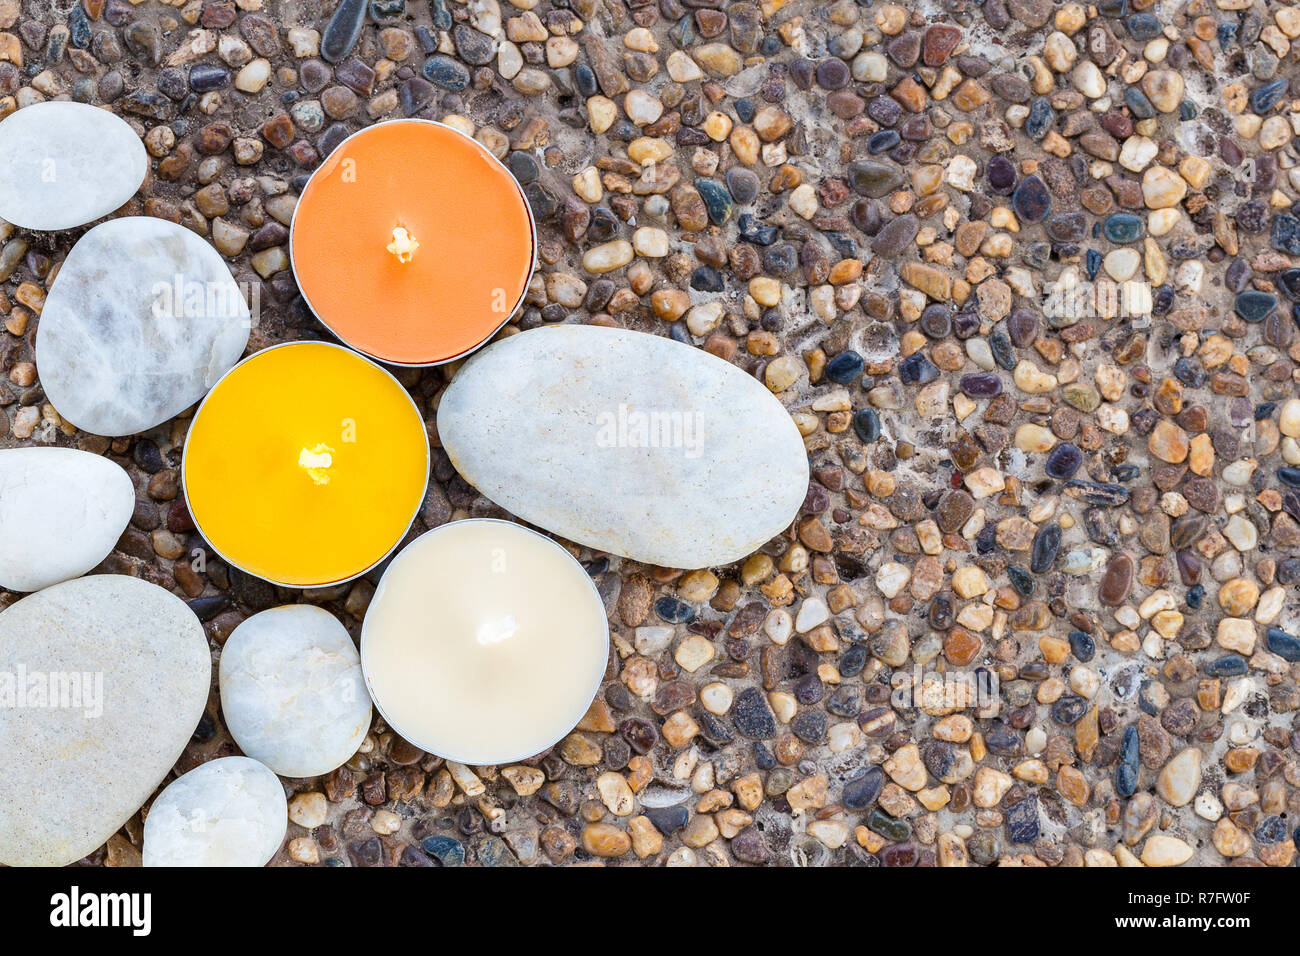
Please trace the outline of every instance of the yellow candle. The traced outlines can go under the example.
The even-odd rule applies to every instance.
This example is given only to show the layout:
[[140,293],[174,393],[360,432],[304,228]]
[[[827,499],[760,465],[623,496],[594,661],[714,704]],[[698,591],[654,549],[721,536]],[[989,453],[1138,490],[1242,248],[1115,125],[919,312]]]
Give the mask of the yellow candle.
[[444,525],[425,534],[403,549],[387,568],[362,622],[361,661],[371,696],[390,726],[410,742],[441,757],[472,765],[498,764],[527,758],[548,750],[582,719],[600,685],[608,658],[608,627],[602,602],[587,572],[560,545],[520,525],[496,520],[466,520]]
[[233,368],[208,395],[196,413],[187,438],[182,467],[186,499],[198,530],[221,558],[245,571],[279,584],[301,587],[322,586],[348,580],[372,568],[395,548],[409,528],[423,500],[430,470],[427,430],[410,396],[387,371],[347,349],[327,343],[298,342],[262,350]]

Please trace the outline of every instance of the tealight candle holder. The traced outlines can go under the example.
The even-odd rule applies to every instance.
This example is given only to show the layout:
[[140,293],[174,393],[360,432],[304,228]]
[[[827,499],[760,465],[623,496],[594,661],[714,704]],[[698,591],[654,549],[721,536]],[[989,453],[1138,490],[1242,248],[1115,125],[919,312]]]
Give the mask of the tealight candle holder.
[[537,255],[536,227],[522,188],[506,168],[482,144],[450,126],[427,120],[403,118],[370,126],[345,139],[314,172],[298,200],[290,230],[291,265],[299,290],[316,317],[344,343],[372,358],[390,365],[427,367],[463,358],[485,343],[521,308]]
[[430,469],[427,429],[414,401],[388,371],[348,349],[331,343],[294,342],[268,348],[243,360],[221,378],[197,409],[186,440],[182,462],[184,497],[197,529],[219,557],[238,569],[283,586],[305,588],[343,583],[367,572],[391,554],[408,531],[424,500]]
[[467,519],[436,527],[409,544],[389,564],[367,610],[361,633],[361,664],[370,696],[388,724],[409,742],[440,757],[469,765],[499,765],[542,754],[568,734],[585,715],[604,677],[609,653],[608,624],[600,596],[585,569],[558,543],[521,525],[494,519]]

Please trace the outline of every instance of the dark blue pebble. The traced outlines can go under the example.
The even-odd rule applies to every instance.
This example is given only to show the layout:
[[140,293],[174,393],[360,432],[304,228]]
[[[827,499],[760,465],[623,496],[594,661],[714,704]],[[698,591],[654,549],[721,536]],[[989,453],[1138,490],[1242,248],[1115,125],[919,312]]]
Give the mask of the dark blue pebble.
[[1116,775],[1116,793],[1123,798],[1131,797],[1136,791],[1138,780],[1138,767],[1140,756],[1138,732],[1135,725],[1130,725],[1125,730],[1121,746],[1119,763]]
[[578,64],[574,71],[574,82],[579,93],[586,98],[597,94],[598,90],[598,83],[594,73],[590,67],[585,64]]
[[724,288],[724,283],[721,273],[711,266],[703,265],[696,268],[693,272],[690,279],[690,287],[696,291],[715,292],[721,292]]
[[1175,300],[1175,293],[1174,288],[1170,285],[1166,284],[1157,288],[1153,296],[1153,304],[1152,311],[1153,315],[1167,315],[1171,310]]
[[424,838],[422,845],[424,851],[437,860],[444,866],[459,866],[464,864],[466,857],[466,848],[460,841],[450,837],[435,835]]
[[988,524],[979,533],[976,538],[976,544],[977,552],[981,554],[987,554],[992,552],[996,544],[996,530],[994,524]]
[[1096,250],[1089,248],[1085,254],[1085,269],[1090,280],[1095,279],[1102,266],[1103,258],[1101,254]]
[[1269,651],[1289,662],[1300,662],[1300,639],[1293,635],[1279,628],[1271,627],[1267,630],[1266,640]]
[[1024,126],[1026,133],[1035,141],[1041,140],[1046,134],[1056,119],[1056,113],[1047,98],[1041,96],[1034,99]]
[[429,4],[432,17],[432,23],[434,27],[444,30],[449,30],[453,27],[454,20],[449,8],[446,3],[446,0],[429,0]]
[[1173,375],[1183,384],[1193,388],[1199,388],[1204,384],[1207,374],[1201,364],[1187,358],[1179,358],[1173,365]]
[[337,63],[343,60],[357,43],[363,26],[367,10],[366,0],[341,0],[328,23],[322,35],[320,50],[322,58],[329,63]]
[[888,151],[898,145],[901,140],[901,136],[898,131],[891,129],[886,129],[878,132],[870,137],[867,142],[867,153],[874,155]]
[[645,808],[645,814],[658,831],[665,836],[669,836],[686,826],[690,814],[688,808],[683,805],[659,808]]
[[1216,34],[1216,38],[1222,50],[1227,51],[1231,48],[1236,46],[1238,30],[1238,24],[1234,22],[1223,22],[1217,27]]
[[696,179],[695,185],[706,205],[710,221],[717,225],[722,225],[727,221],[731,214],[733,203],[731,196],[722,185],[707,179]]
[[1055,721],[1065,725],[1072,726],[1080,720],[1087,711],[1087,702],[1082,698],[1075,696],[1067,696],[1056,702],[1052,708],[1052,716]]
[[1029,597],[1034,592],[1035,584],[1033,577],[1021,568],[1012,565],[1007,568],[1008,576],[1014,589],[1023,597]]
[[1136,86],[1128,86],[1124,92],[1125,103],[1136,118],[1140,120],[1153,118],[1156,114],[1156,110],[1144,93]]
[[1208,663],[1205,667],[1205,672],[1212,677],[1229,677],[1245,675],[1248,669],[1248,664],[1244,658],[1236,654],[1224,656]]
[[1030,844],[1038,839],[1040,832],[1038,816],[1038,798],[1032,795],[1015,804],[1006,811],[1005,820],[1010,839],[1013,844]]
[[763,222],[749,213],[744,213],[738,219],[738,226],[740,237],[746,241],[762,246],[768,246],[775,242],[779,234],[779,230],[776,226]]
[[860,776],[845,782],[842,792],[842,803],[848,810],[863,810],[872,805],[878,798],[886,781],[883,770],[878,766],[872,766]]
[[1293,300],[1300,300],[1300,268],[1288,269],[1281,272],[1278,277],[1279,285],[1286,296]]
[[1105,235],[1111,242],[1124,244],[1133,242],[1142,237],[1145,230],[1144,220],[1134,214],[1126,212],[1116,212],[1109,216],[1105,221],[1102,228]]
[[1026,176],[1016,188],[1012,198],[1013,209],[1022,221],[1031,222],[1041,222],[1051,210],[1051,196],[1042,180],[1036,175]]
[[867,444],[877,441],[881,434],[881,425],[879,417],[875,410],[870,408],[864,408],[857,411],[853,417],[853,427],[860,440]]
[[938,368],[926,357],[921,352],[916,352],[904,359],[899,368],[900,379],[905,384],[927,384],[937,379],[940,373]]
[[1277,407],[1275,402],[1262,402],[1256,406],[1253,413],[1255,422],[1268,418]]
[[1162,27],[1158,18],[1150,13],[1135,13],[1127,18],[1125,24],[1130,35],[1135,39],[1141,41],[1149,41],[1162,33]]
[[733,103],[737,116],[742,123],[748,123],[752,121],[757,111],[757,105],[751,98],[745,97],[741,97]]
[[992,398],[1003,393],[1003,384],[1001,379],[996,373],[985,371],[962,376],[959,387],[962,393],[972,398]]
[[1273,294],[1258,290],[1249,290],[1236,295],[1233,305],[1234,311],[1247,322],[1256,323],[1263,321],[1277,307],[1277,299]]
[[825,377],[837,384],[846,385],[855,381],[862,373],[865,364],[864,359],[860,354],[852,350],[848,350],[836,356],[827,363],[824,370]]
[[1201,607],[1204,597],[1204,589],[1203,585],[1197,584],[1189,588],[1186,597],[1186,602],[1189,608],[1198,609]]
[[695,610],[688,604],[675,598],[665,596],[658,599],[655,604],[655,611],[658,616],[667,623],[678,624],[691,623],[695,618]]
[[461,63],[448,55],[436,54],[427,59],[422,68],[422,74],[426,80],[438,87],[456,93],[467,88],[471,80],[469,70]]
[[1196,104],[1188,100],[1182,100],[1179,106],[1179,115],[1180,121],[1186,122],[1195,119],[1199,114],[1199,109]]
[[994,328],[989,337],[989,344],[995,363],[1004,370],[1013,371],[1018,363],[1010,337],[1005,327],[1000,324]]
[[228,86],[231,78],[228,69],[210,64],[196,64],[191,68],[188,79],[190,89],[198,93],[204,93]]
[[1127,483],[1132,481],[1138,477],[1141,473],[1138,466],[1130,464],[1115,465],[1111,470],[1111,476],[1114,481],[1121,483]]
[[1069,633],[1068,638],[1072,652],[1076,659],[1085,663],[1092,660],[1095,655],[1095,643],[1093,638],[1084,631],[1074,630]]
[[1035,574],[1044,574],[1053,567],[1058,553],[1062,535],[1060,525],[1053,522],[1040,528],[1035,534],[1031,548],[1031,572]]
[[1278,469],[1277,474],[1280,481],[1287,486],[1295,488],[1300,488],[1300,467],[1290,466],[1285,466]]
[[776,726],[774,717],[761,691],[756,687],[751,686],[742,691],[736,698],[730,714],[734,725],[739,733],[748,738],[756,740],[769,739],[776,736]]
[[1279,815],[1269,815],[1259,822],[1254,831],[1255,838],[1259,843],[1267,845],[1279,843],[1287,839],[1286,822]]
[[68,17],[69,41],[74,48],[85,49],[91,44],[92,32],[89,19],[81,4],[77,4],[72,7]]
[[1278,103],[1286,92],[1289,82],[1286,78],[1280,78],[1264,84],[1253,91],[1248,99],[1251,110],[1259,115],[1265,113]]
[[1044,467],[1045,472],[1049,477],[1060,480],[1066,480],[1072,478],[1082,464],[1082,452],[1072,443],[1065,442],[1059,445],[1049,454]]
[[1291,255],[1300,255],[1300,219],[1288,214],[1278,214],[1273,221],[1271,236],[1271,244],[1276,249]]
[[852,677],[857,676],[863,669],[869,657],[866,646],[854,644],[841,657],[838,669],[841,676]]

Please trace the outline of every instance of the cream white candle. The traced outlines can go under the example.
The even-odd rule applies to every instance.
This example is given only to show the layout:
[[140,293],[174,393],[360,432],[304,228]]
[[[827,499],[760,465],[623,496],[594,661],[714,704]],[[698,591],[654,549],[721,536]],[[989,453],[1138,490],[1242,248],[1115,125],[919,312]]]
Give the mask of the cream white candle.
[[445,758],[472,765],[501,764],[541,754],[566,735],[585,714],[602,680],[608,657],[608,626],[601,599],[585,569],[558,544],[522,526],[505,521],[476,519],[449,523],[422,535],[397,555],[383,575],[362,625],[361,656],[366,682],[376,706],[391,727],[414,745]]

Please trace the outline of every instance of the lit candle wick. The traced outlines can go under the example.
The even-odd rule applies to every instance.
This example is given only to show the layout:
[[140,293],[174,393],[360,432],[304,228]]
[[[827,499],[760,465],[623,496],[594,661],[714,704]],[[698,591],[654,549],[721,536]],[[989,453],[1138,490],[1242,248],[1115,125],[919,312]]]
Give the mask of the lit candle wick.
[[393,240],[386,248],[391,253],[402,263],[409,263],[419,246],[418,242],[404,227],[398,226],[393,229]]
[[318,443],[310,448],[303,448],[300,452],[297,464],[305,470],[315,484],[320,485],[328,484],[330,477],[328,470],[332,465],[332,455],[333,449],[322,443]]
[[476,637],[478,644],[486,646],[499,643],[512,637],[518,628],[513,615],[506,615],[503,617],[485,621],[479,626]]

